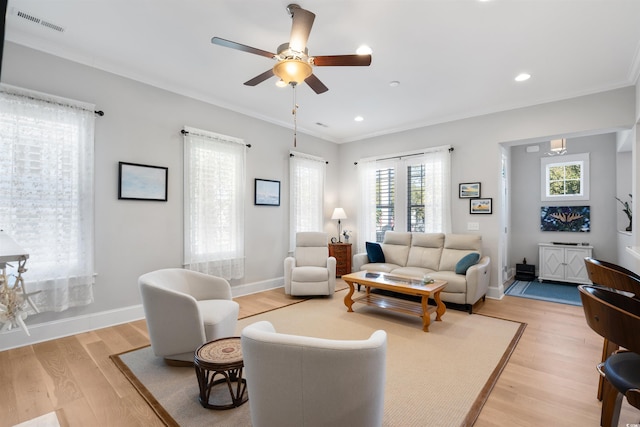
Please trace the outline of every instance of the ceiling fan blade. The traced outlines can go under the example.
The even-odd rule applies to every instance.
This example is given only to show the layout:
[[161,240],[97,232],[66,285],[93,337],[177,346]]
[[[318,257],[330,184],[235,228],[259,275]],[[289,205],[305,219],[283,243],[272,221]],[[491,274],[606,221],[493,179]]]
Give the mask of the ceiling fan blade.
[[289,48],[298,52],[304,52],[311,29],[315,18],[315,14],[296,5],[289,5],[288,9],[292,15],[292,26],[289,45]]
[[274,75],[272,69],[269,69],[263,73],[251,79],[244,83],[244,85],[251,86],[255,86],[260,83],[268,79]]
[[330,55],[328,56],[317,56],[313,58],[313,64],[316,66],[370,66],[372,59],[371,55]]
[[239,43],[216,37],[211,38],[211,43],[218,45],[258,55],[267,57],[268,58],[272,58],[276,55],[273,53],[252,47],[244,45]]
[[325,92],[329,90],[328,89],[314,74],[311,74],[310,76],[305,79],[305,83],[307,83],[317,95]]

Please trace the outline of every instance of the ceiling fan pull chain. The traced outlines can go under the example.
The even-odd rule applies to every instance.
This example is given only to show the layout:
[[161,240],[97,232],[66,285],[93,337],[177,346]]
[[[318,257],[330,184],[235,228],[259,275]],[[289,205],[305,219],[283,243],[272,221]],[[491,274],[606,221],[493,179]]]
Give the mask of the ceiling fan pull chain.
[[296,87],[297,85],[293,82],[292,81],[291,85],[293,88],[293,106],[292,113],[294,117],[294,148],[297,147],[297,111],[298,107],[296,93]]

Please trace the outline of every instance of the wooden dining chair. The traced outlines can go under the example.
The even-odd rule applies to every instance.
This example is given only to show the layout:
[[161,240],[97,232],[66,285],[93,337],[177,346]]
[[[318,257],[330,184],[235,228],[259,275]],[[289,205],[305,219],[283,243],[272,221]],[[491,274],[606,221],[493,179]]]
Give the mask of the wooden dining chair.
[[637,332],[640,328],[640,300],[617,290],[596,285],[578,285],[587,324],[597,333],[609,341],[619,343],[626,350],[619,350],[608,356],[606,360],[600,363],[597,368],[603,380],[603,385],[601,417],[601,426],[606,427],[617,426],[623,395],[631,405],[640,410],[640,353],[640,336]]
[[[637,274],[621,266],[605,261],[595,259],[590,257],[584,259],[589,280],[595,284],[631,293],[640,297],[640,275]],[[609,355],[618,350],[619,346],[617,343],[611,341],[605,337],[604,339],[602,355],[602,363],[606,360]],[[598,399],[602,401],[603,380],[600,376],[597,394]]]

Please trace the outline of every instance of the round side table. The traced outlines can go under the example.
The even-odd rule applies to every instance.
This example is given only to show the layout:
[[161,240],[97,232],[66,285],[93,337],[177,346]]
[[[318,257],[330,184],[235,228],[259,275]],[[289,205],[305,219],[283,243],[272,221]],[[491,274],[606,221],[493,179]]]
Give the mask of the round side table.
[[[248,395],[246,388],[246,380],[242,378],[243,364],[241,345],[240,337],[229,337],[216,340],[206,343],[199,347],[195,353],[194,365],[199,386],[199,400],[203,407],[211,409],[229,409],[237,407],[248,401]],[[218,384],[226,384],[231,398],[231,403],[214,403],[210,401],[212,397],[212,389]],[[221,393],[213,393],[217,396]]]

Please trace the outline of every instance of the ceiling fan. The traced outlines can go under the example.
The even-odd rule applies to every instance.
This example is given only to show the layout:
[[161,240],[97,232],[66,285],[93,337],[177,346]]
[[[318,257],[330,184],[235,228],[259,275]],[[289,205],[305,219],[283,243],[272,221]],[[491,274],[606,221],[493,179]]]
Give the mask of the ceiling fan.
[[313,66],[369,66],[371,62],[371,55],[347,55],[309,56],[306,44],[315,18],[315,14],[302,8],[296,4],[289,4],[286,9],[292,18],[292,25],[290,41],[279,46],[276,54],[266,51],[217,37],[211,39],[211,43],[270,58],[277,61],[273,68],[245,82],[246,86],[254,86],[265,81],[275,75],[285,83],[294,86],[304,81],[318,94],[325,93],[328,89],[312,72]]

